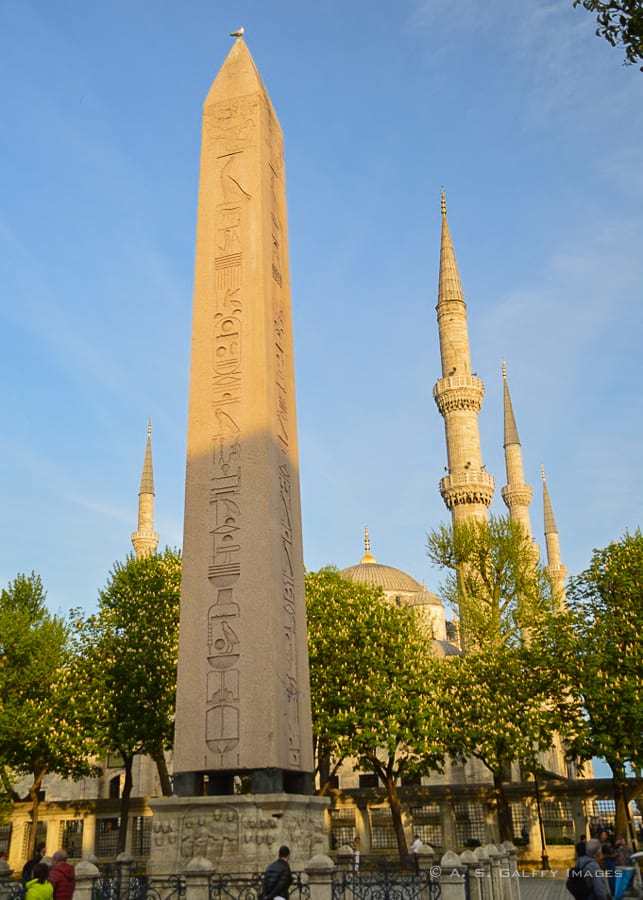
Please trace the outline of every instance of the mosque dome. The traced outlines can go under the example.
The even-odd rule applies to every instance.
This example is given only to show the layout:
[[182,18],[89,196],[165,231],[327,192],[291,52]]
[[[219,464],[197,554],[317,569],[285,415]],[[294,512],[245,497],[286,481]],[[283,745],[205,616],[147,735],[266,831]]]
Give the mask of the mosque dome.
[[413,605],[443,605],[437,596],[426,590],[425,586],[410,575],[395,567],[379,564],[371,553],[370,538],[367,527],[364,534],[364,554],[359,564],[348,567],[340,571],[341,576],[345,579],[371,587],[379,587],[390,598],[397,594],[405,595],[406,601]]

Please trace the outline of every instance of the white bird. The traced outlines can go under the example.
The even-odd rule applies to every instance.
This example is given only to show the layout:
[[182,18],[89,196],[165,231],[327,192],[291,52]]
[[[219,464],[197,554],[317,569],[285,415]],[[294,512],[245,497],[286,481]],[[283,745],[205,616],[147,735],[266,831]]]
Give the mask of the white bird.
[[238,29],[230,33],[230,36],[237,38],[241,38],[245,32],[245,28],[242,26]]

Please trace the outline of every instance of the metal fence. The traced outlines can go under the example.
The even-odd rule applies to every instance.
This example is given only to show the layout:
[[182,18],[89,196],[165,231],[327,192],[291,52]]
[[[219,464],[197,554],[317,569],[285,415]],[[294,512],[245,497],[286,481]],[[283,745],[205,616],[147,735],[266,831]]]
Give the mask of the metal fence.
[[[263,892],[263,877],[260,873],[252,874],[226,874],[218,873],[210,876],[209,881],[209,900],[261,900]],[[310,888],[302,872],[293,872],[293,881],[289,890],[289,900],[310,900]]]
[[430,870],[417,873],[407,873],[384,868],[380,871],[334,872],[332,884],[332,900],[441,900],[441,887],[439,881],[431,875]]

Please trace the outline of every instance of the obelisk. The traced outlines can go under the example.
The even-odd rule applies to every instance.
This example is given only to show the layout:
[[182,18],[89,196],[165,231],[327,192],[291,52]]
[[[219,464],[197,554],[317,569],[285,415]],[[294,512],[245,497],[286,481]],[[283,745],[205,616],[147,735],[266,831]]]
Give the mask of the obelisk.
[[300,862],[328,847],[322,819],[325,801],[312,795],[312,742],[304,587],[283,142],[280,124],[244,39],[238,37],[209,91],[203,111],[193,310],[177,699],[173,764],[175,797],[153,802],[152,869],[166,871],[170,860],[179,869],[194,857],[208,857],[222,871],[255,871],[275,857],[280,843],[291,844]]

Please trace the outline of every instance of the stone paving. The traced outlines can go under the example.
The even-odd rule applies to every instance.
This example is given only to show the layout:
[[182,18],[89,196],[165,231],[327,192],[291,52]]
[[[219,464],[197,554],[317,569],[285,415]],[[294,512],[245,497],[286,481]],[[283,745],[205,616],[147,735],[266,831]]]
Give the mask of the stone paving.
[[549,876],[543,877],[537,877],[521,879],[520,883],[521,895],[521,900],[574,900],[566,890],[564,879],[553,878]]

